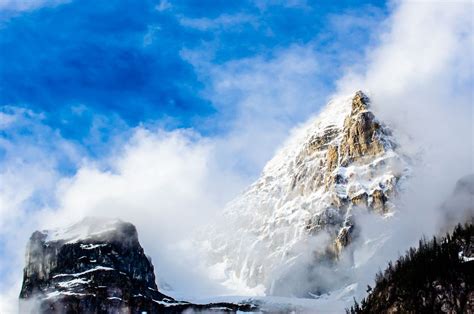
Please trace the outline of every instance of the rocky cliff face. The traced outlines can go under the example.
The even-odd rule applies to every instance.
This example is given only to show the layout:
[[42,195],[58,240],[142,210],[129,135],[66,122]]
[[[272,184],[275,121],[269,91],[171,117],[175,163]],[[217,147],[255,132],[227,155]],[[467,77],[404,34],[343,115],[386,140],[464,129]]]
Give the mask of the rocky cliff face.
[[158,313],[179,313],[187,309],[214,311],[250,310],[253,306],[222,303],[218,304],[199,305],[177,301],[159,292],[156,284],[153,266],[139,242],[136,228],[132,224],[116,220],[108,220],[93,218],[87,218],[79,223],[65,229],[50,231],[37,231],[31,236],[27,249],[23,283],[20,295],[20,313],[27,313]]
[[[330,102],[317,118],[313,119],[296,131],[285,145],[265,167],[261,176],[246,192],[229,204],[225,210],[225,220],[230,222],[225,231],[212,227],[210,251],[212,262],[224,263],[228,276],[252,287],[259,286],[268,293],[278,294],[278,282],[273,279],[283,276],[300,259],[336,259],[358,230],[353,218],[357,212],[372,211],[388,216],[394,211],[393,200],[404,179],[409,173],[408,161],[400,152],[390,129],[375,117],[368,97],[360,91],[353,95],[336,99]],[[232,239],[225,236],[229,228],[240,236]]]

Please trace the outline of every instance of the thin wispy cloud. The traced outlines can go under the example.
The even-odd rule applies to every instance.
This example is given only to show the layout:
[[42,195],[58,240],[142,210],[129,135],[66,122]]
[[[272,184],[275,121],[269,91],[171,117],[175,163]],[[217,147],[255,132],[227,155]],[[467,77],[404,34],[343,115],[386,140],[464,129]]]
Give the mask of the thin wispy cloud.
[[233,15],[223,14],[213,19],[207,18],[185,18],[187,17],[180,18],[179,22],[184,26],[196,29],[201,31],[205,31],[223,29],[231,30],[237,26],[244,24],[257,25],[258,21],[257,17],[255,16],[244,14],[237,14]]
[[54,7],[66,3],[70,2],[72,0],[29,0],[25,1],[11,0],[0,0],[0,10],[3,10],[12,13],[16,12],[29,11],[46,7]]
[[158,3],[155,7],[155,9],[161,12],[165,11],[172,8],[172,4],[167,0],[160,0],[159,5]]

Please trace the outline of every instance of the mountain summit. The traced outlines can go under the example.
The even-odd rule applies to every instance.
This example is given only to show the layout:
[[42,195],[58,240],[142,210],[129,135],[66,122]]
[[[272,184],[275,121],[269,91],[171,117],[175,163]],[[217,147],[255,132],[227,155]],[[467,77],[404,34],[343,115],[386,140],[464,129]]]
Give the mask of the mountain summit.
[[[336,260],[344,248],[358,232],[354,217],[356,212],[371,211],[390,217],[394,210],[393,199],[403,180],[410,173],[407,159],[398,150],[397,142],[389,128],[374,116],[369,97],[359,90],[351,96],[332,99],[318,116],[299,128],[274,158],[267,163],[259,179],[225,208],[225,230],[212,226],[210,251],[211,263],[224,263],[228,280],[236,280],[258,289],[264,289],[266,294],[286,294],[294,292],[285,290],[285,277],[298,276],[292,270],[295,265],[303,261],[313,264],[310,260],[322,262]],[[231,229],[237,237],[227,237]],[[315,288],[303,287],[311,291]]]
[[65,313],[77,311],[96,312],[103,308],[119,311],[126,303],[132,309],[152,310],[165,307],[159,303],[174,301],[158,292],[152,265],[139,243],[136,228],[131,224],[117,220],[101,219],[89,217],[67,228],[48,231],[37,231],[33,233],[28,244],[26,258],[26,266],[24,270],[24,278],[20,298],[24,300],[36,300],[39,311]]

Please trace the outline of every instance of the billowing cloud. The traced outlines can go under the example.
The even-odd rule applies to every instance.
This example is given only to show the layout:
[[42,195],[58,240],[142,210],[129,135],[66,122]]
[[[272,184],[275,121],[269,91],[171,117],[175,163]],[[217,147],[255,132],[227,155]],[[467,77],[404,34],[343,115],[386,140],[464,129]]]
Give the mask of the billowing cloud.
[[25,109],[13,107],[4,107],[0,113],[0,178],[0,278],[0,312],[5,313],[15,313],[20,284],[18,280],[23,262],[25,244],[31,230],[37,228],[39,222],[38,218],[42,211],[55,204],[54,191],[57,183],[64,176],[64,172],[73,165],[79,164],[84,151],[73,143],[65,140],[54,130],[43,124],[44,116]]
[[327,90],[320,77],[324,68],[319,62],[319,56],[311,46],[295,46],[275,52],[274,56],[266,57],[245,58],[218,65],[208,64],[201,53],[183,52],[184,56],[195,65],[203,80],[210,82],[204,94],[216,107],[222,118],[217,121],[219,126],[226,126],[229,130],[221,141],[226,143],[225,150],[218,152],[223,154],[222,158],[233,160],[232,156],[239,156],[239,163],[243,170],[260,171],[266,161],[270,159],[274,152],[295,125],[306,120],[309,114],[319,109]]
[[[472,87],[474,83],[473,63],[471,55],[474,53],[472,43],[474,39],[472,18],[469,13],[474,8],[471,2],[442,3],[420,2],[402,2],[387,22],[386,30],[380,35],[380,44],[368,51],[366,62],[363,69],[350,72],[339,81],[339,88],[344,91],[362,88],[370,91],[377,115],[390,124],[398,134],[401,146],[410,154],[421,160],[415,173],[417,185],[411,186],[414,195],[411,202],[417,199],[418,212],[424,213],[423,208],[433,208],[450,194],[457,179],[473,171],[473,100]],[[431,222],[425,223],[426,227],[435,225]]]
[[[244,182],[237,174],[229,172],[214,160],[215,143],[187,130],[180,130],[171,132],[138,128],[132,132],[132,137],[124,144],[112,149],[114,153],[97,161],[89,159],[75,160],[78,171],[68,176],[58,170],[59,157],[68,149],[68,143],[59,137],[51,137],[56,146],[64,143],[64,147],[45,147],[40,143],[50,136],[50,130],[43,127],[40,122],[36,121],[36,133],[40,140],[21,144],[8,150],[9,157],[1,171],[2,185],[0,191],[0,206],[2,238],[2,257],[1,272],[5,280],[2,280],[2,309],[8,309],[7,305],[16,303],[23,261],[23,249],[28,237],[34,230],[67,225],[88,216],[116,217],[134,223],[138,228],[141,242],[153,259],[161,285],[167,284],[177,288],[197,289],[195,282],[202,289],[216,289],[206,285],[206,272],[200,272],[195,260],[188,261],[194,257],[192,248],[185,256],[180,246],[187,245],[185,240],[191,239],[196,227],[204,225],[229,198],[243,188]],[[203,290],[217,294],[216,290]],[[191,261],[195,267],[190,267]]]

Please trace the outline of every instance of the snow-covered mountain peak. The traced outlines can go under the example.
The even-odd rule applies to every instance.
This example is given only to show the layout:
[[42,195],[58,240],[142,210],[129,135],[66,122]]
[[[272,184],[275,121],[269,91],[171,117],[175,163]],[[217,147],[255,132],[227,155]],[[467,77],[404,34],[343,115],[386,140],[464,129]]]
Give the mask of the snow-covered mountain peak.
[[370,107],[370,99],[361,91],[348,96],[334,98],[318,115],[294,131],[290,138],[265,167],[260,178],[241,195],[228,204],[224,211],[224,228],[213,228],[210,254],[213,262],[225,264],[227,279],[240,281],[251,287],[260,287],[268,294],[285,294],[280,285],[281,278],[290,274],[292,267],[302,259],[314,259],[316,255],[334,261],[358,230],[353,218],[355,209],[374,211],[384,215],[390,214],[394,210],[393,199],[399,187],[399,182],[409,174],[407,159],[397,151],[397,145],[391,131],[381,122],[377,120]]
[[345,96],[334,98],[322,109],[318,116],[308,120],[307,122],[294,130],[289,139],[285,142],[283,146],[269,162],[264,166],[263,174],[274,172],[281,168],[292,157],[296,157],[296,154],[303,149],[305,145],[308,145],[312,137],[324,134],[326,130],[334,128],[339,128],[343,127],[344,119],[352,110],[352,101],[353,95]]
[[279,170],[283,169],[287,162],[291,162],[299,154],[306,149],[311,150],[312,147],[324,144],[329,144],[339,130],[343,128],[347,118],[356,116],[361,113],[369,111],[370,100],[362,91],[358,91],[354,94],[346,95],[332,98],[316,117],[309,119],[306,123],[294,130],[290,137],[283,146],[269,162],[264,166],[263,174],[271,175]]
[[104,236],[109,233],[118,232],[127,223],[125,223],[119,219],[114,218],[96,217],[86,217],[78,222],[67,227],[41,231],[46,236],[45,241],[49,242],[56,241],[62,241],[68,243],[74,243],[80,240],[83,240],[100,236]]

